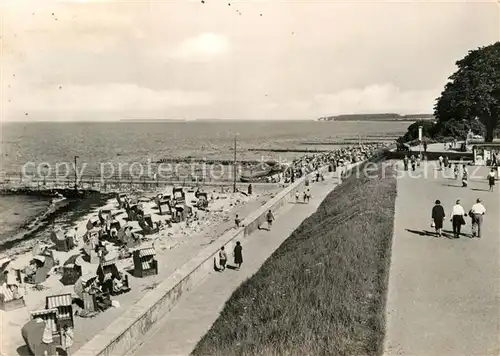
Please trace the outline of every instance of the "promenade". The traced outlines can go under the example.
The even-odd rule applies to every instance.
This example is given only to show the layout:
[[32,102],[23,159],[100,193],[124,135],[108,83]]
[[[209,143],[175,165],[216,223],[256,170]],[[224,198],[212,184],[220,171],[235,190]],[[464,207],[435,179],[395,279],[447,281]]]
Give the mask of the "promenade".
[[[435,162],[429,162],[415,172],[407,172],[398,181],[398,189],[387,308],[387,326],[385,355],[445,356],[478,355],[499,355],[500,315],[499,285],[500,281],[500,226],[499,222],[500,206],[498,182],[494,193],[488,192],[488,185],[485,178],[489,169],[485,167],[468,167],[470,178],[468,187],[462,189],[461,181],[435,174]],[[449,217],[453,205],[458,198],[467,213],[477,198],[481,198],[486,209],[482,231],[482,238],[469,238],[471,231],[470,218],[466,218],[467,224],[461,229],[466,235],[458,239],[451,239],[451,225]],[[440,199],[447,215],[444,224],[445,237],[436,238],[430,225],[432,208],[436,199]],[[424,173],[425,169],[428,177],[411,178],[408,173]]]
[[[222,273],[213,272],[200,284],[182,298],[155,330],[150,333],[141,344],[131,351],[128,355],[153,355],[172,356],[189,355],[193,350],[198,342],[209,329],[218,317],[223,308],[225,303],[239,285],[254,274],[266,260],[295,229],[309,216],[314,213],[324,198],[338,184],[337,175],[328,174],[323,182],[313,183],[311,187],[312,198],[309,204],[291,203],[281,210],[274,223],[271,231],[263,230],[258,230],[242,240],[244,262],[240,270],[227,269]],[[232,251],[228,251],[229,262],[232,266]]]

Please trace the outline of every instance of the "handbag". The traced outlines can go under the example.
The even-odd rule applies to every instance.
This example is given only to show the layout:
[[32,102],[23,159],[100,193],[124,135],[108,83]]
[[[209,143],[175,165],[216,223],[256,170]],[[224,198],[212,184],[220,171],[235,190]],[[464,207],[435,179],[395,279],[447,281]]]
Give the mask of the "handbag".
[[466,222],[463,216],[459,216],[461,217],[460,222],[461,225],[465,225],[466,223]]
[[435,223],[432,219],[430,226],[432,227],[430,228],[435,228]]

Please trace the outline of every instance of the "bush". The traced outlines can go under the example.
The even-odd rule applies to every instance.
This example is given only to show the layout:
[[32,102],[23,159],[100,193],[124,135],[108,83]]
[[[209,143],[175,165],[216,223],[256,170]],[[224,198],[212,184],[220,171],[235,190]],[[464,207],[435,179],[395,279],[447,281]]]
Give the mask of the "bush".
[[394,169],[386,165],[378,165],[378,178],[349,176],[346,181],[327,196],[315,213],[305,220],[271,256],[254,276],[243,283],[231,296],[218,319],[193,351],[193,355],[357,355],[376,355],[382,352],[385,323],[385,304],[393,229],[394,208],[396,193],[396,182]]

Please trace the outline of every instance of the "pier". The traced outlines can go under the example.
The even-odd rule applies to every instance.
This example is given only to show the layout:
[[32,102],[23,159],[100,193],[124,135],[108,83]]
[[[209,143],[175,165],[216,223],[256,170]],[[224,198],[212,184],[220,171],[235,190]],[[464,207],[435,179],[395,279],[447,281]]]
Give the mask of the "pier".
[[[121,178],[115,177],[107,179],[97,176],[83,176],[79,178],[75,188],[75,180],[63,177],[36,177],[24,178],[20,174],[15,175],[4,175],[0,181],[0,194],[51,195],[56,191],[66,196],[82,196],[93,192],[108,193],[126,190],[155,190],[163,187],[172,186],[197,187],[219,187],[223,188],[232,187],[234,183],[233,179],[214,180],[210,179],[201,180],[191,176],[183,179],[174,176],[168,179],[134,178],[130,176]],[[283,183],[252,182],[251,184],[256,187],[262,185],[269,187],[282,186]],[[242,190],[246,190],[249,183],[236,182],[236,187]]]

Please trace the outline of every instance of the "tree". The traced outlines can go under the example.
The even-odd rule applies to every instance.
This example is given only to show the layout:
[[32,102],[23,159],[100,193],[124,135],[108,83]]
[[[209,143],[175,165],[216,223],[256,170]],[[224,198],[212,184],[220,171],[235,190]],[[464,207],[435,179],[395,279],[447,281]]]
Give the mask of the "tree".
[[438,99],[434,108],[434,114],[438,121],[437,126],[441,128],[447,128],[450,132],[450,124],[459,122],[469,126],[473,125],[477,117],[485,127],[485,139],[487,143],[493,141],[495,131],[499,123],[500,107],[500,41],[494,44],[471,51],[462,59],[456,62],[458,70],[449,77],[449,81]]
[[445,137],[466,138],[469,130],[476,134],[484,135],[485,130],[485,126],[478,120],[465,120],[452,119],[445,121],[441,121],[437,123],[434,129],[438,136]]
[[427,137],[427,138],[435,136],[436,126],[432,121],[426,120],[419,120],[409,126],[406,133],[402,138],[402,142],[407,142],[415,140],[418,140],[418,131],[420,126],[422,126],[422,133],[423,139]]

